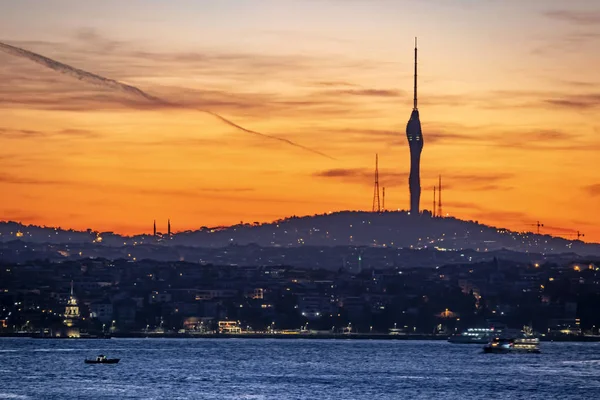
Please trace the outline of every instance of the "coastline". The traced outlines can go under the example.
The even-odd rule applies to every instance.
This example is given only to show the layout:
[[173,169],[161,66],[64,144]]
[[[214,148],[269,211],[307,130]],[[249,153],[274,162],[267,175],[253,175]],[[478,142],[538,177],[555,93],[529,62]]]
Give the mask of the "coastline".
[[[154,338],[161,339],[283,339],[308,340],[312,339],[321,340],[416,340],[447,341],[450,336],[444,335],[426,335],[412,334],[408,335],[370,334],[360,334],[362,333],[348,334],[310,333],[294,334],[247,333],[235,334],[220,334],[164,333],[129,332],[127,333],[113,333],[109,336],[56,337],[48,336],[44,336],[28,333],[0,333],[0,338],[24,338],[47,339],[80,340],[90,340],[94,339],[105,340],[113,338],[118,339],[150,339]],[[540,342],[580,342],[585,343],[600,342],[600,336],[539,336]]]

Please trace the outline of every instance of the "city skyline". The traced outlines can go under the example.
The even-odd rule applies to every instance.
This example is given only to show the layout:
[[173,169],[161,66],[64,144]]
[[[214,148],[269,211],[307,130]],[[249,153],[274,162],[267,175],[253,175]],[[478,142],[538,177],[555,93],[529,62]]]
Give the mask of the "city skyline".
[[[586,241],[600,241],[600,225],[595,209],[600,197],[600,177],[592,162],[600,147],[598,114],[600,81],[595,71],[600,58],[593,50],[600,40],[600,11],[593,1],[572,1],[567,12],[560,1],[518,3],[465,2],[461,7],[434,0],[415,5],[408,2],[329,2],[226,1],[202,5],[180,0],[168,5],[136,1],[75,5],[61,0],[50,5],[35,1],[3,2],[0,22],[4,28],[0,41],[139,88],[155,96],[185,105],[179,108],[151,104],[78,81],[0,52],[0,137],[0,191],[11,194],[0,202],[0,218],[34,224],[116,231],[127,234],[148,231],[148,221],[173,219],[180,229],[278,219],[291,215],[307,215],[346,209],[370,210],[372,197],[372,155],[379,153],[381,186],[386,187],[386,209],[408,209],[409,152],[403,134],[406,112],[412,99],[412,37],[420,37],[420,92],[428,113],[422,125],[429,143],[421,165],[423,199],[428,199],[440,173],[444,176],[444,211],[453,216],[519,230],[531,230],[531,224],[542,220],[547,230],[584,231]],[[290,140],[327,154],[334,160],[244,133],[191,109],[209,109],[249,129]],[[310,30],[298,22],[319,14]],[[427,16],[427,23],[417,24],[413,18]],[[486,33],[473,36],[474,28]]]

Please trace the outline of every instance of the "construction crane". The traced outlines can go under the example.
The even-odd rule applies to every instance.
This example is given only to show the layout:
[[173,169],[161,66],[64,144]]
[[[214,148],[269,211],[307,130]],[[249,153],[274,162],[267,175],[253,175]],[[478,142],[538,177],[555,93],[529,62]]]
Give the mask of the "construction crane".
[[529,226],[536,226],[537,228],[537,233],[539,236],[540,232],[540,227],[542,227],[545,225],[539,222],[541,221],[537,221],[537,223],[531,224],[526,224]]
[[576,240],[580,240],[580,238],[586,236],[578,230],[576,231],[572,229],[567,229],[558,227],[554,227],[550,226],[545,228],[549,230],[549,231],[551,235],[555,236],[570,237],[576,237]]
[[585,234],[584,234],[579,231],[578,231],[574,233],[561,234],[563,235],[561,236],[576,236],[577,239],[575,240],[580,240],[580,238],[585,236]]

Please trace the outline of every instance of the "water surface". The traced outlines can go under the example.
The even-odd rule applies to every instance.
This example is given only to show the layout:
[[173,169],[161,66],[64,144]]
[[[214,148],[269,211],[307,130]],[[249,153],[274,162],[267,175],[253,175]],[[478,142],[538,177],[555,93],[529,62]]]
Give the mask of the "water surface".
[[[120,339],[100,340],[16,339],[0,338],[0,398],[25,399],[249,399],[260,400],[301,399],[466,399],[592,399],[600,395],[600,343],[541,343],[542,354],[514,354],[508,355],[482,354],[480,345],[463,345],[437,341],[290,340],[278,339]],[[82,362],[99,354],[122,359],[117,365],[87,365]]]

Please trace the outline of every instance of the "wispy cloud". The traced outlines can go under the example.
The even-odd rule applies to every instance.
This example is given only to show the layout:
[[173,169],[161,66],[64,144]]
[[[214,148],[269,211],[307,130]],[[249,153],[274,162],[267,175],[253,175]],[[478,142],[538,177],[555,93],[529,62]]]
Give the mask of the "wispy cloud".
[[584,190],[589,194],[593,196],[600,196],[600,183],[596,184],[589,185],[584,187]]
[[25,177],[21,177],[14,175],[6,173],[0,173],[0,183],[8,184],[25,185],[74,185],[77,183],[63,180],[46,179]]
[[27,140],[33,138],[63,138],[67,139],[78,138],[86,138],[91,139],[100,137],[99,133],[84,129],[65,129],[54,131],[47,131],[20,129],[0,128],[0,138],[17,139],[23,139]]
[[585,25],[598,26],[600,23],[600,11],[586,11],[560,10],[552,10],[544,12],[544,15],[550,18],[560,21],[566,22],[577,25]]
[[[365,185],[372,185],[374,178],[374,170],[363,169],[359,168],[338,168],[315,172],[312,176],[319,178],[330,178],[349,183]],[[405,185],[409,175],[406,173],[380,169],[379,173],[380,177],[380,183],[388,187],[403,185]]]
[[[148,101],[158,105],[170,107],[181,107],[180,104],[174,103],[149,94],[134,86],[126,84],[64,64],[49,58],[18,47],[0,43],[0,49],[6,53],[11,55],[29,60],[58,72],[88,83],[128,94]],[[299,144],[288,139],[274,136],[248,129],[212,111],[206,110],[197,110],[213,116],[222,122],[241,131],[266,138],[267,139],[276,140],[328,158],[332,158],[321,152]]]
[[547,99],[545,102],[550,105],[555,106],[559,108],[574,109],[585,110],[600,107],[600,93],[588,93],[590,94],[575,95],[565,96],[562,98]]
[[326,92],[326,94],[332,94],[347,95],[356,96],[379,97],[396,97],[401,96],[402,92],[396,90],[378,89],[349,89],[347,90],[342,90]]

